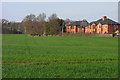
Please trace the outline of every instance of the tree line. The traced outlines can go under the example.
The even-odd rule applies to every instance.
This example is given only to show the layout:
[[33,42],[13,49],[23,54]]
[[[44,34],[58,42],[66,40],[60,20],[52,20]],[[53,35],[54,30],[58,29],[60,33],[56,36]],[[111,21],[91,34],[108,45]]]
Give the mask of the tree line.
[[22,23],[26,34],[44,34],[42,35],[46,34],[51,35],[55,35],[65,32],[65,25],[68,20],[69,19],[63,20],[64,19],[59,19],[56,14],[53,14],[49,17],[48,18],[46,22],[46,14],[44,13],[42,13],[40,14],[37,16],[36,16],[33,14],[28,15],[23,19]]
[[23,28],[22,23],[18,22],[14,22],[6,20],[7,19],[2,19],[2,21],[0,21],[2,25],[2,33],[5,34],[20,34],[24,33],[24,29]]
[[58,18],[56,14],[55,13],[48,17],[48,19],[46,19],[46,15],[45,13],[41,13],[37,16],[36,16],[33,14],[28,15],[21,21],[23,22],[11,22],[5,19],[2,19],[2,33],[11,34],[18,34],[23,33],[31,35],[32,34],[37,34],[44,35],[46,34],[51,35],[55,35],[60,34],[64,32],[66,32],[65,24],[71,21],[70,20],[70,19],[63,20],[63,19]]

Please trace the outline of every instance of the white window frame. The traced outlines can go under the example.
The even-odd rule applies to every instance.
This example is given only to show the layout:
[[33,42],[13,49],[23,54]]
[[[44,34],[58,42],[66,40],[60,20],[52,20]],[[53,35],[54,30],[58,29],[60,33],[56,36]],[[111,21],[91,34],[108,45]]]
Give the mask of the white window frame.
[[105,25],[105,29],[107,29],[107,25]]
[[98,25],[98,28],[101,29],[101,25]]
[[101,31],[98,31],[99,34],[101,34]]

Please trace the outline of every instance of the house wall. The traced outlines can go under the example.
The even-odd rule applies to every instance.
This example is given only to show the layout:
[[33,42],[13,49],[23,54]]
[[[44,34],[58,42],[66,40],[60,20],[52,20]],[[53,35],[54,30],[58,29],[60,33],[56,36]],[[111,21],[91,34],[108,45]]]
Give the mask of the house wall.
[[[91,24],[90,26],[89,24],[89,33],[93,33],[93,28]],[[90,27],[91,26],[91,29]]]
[[96,33],[100,34],[99,33],[99,30],[101,35],[101,28],[99,28],[99,24],[101,27],[102,25],[100,22],[96,27]]
[[84,28],[78,28],[78,33],[83,32],[84,32]]
[[[66,26],[66,28],[67,32],[71,32],[71,29],[70,31],[71,27],[71,26]],[[69,29],[67,28],[69,27]]]
[[108,33],[113,33],[113,25],[108,25]]
[[75,34],[76,32],[76,26],[74,24],[74,30],[73,28]]
[[85,29],[85,33],[89,33],[88,28],[88,26],[86,26]]
[[[96,25],[93,23],[91,26],[91,28],[89,32],[90,33],[94,33],[95,31]],[[93,30],[94,25],[95,27]],[[90,29],[90,24],[89,27]]]
[[78,27],[77,30],[78,34],[80,31],[80,29]]
[[79,28],[79,33],[83,31],[81,30],[83,29]]
[[[69,33],[73,32],[76,33],[76,26],[74,26],[73,25],[74,29],[71,29],[72,26],[68,26],[66,26],[67,30],[67,32],[71,32]],[[69,29],[67,28],[69,27]]]
[[[103,25],[102,24],[101,33],[103,34],[108,33],[108,25]],[[106,26],[106,28],[104,27]]]
[[82,28],[82,32],[84,32],[84,28]]
[[[113,33],[117,30],[120,30],[120,25],[112,25],[108,25],[108,33]],[[113,26],[118,26],[118,28],[116,27],[116,29],[113,28],[115,27]]]
[[[98,25],[95,25],[94,22],[91,26],[91,30],[90,27],[90,25],[85,27],[85,33],[93,33],[94,30],[94,32],[99,34],[99,32],[100,30],[100,34],[105,34],[106,33],[111,34],[115,32],[116,30],[120,30],[120,25],[106,25],[107,28],[106,29],[104,24],[103,26],[100,22]],[[66,27],[67,32],[71,32],[69,33],[73,32],[76,33],[76,31],[80,33],[80,32],[84,32],[84,28],[80,28],[82,29],[78,28],[76,30],[76,26],[74,24],[74,29],[71,29],[72,26],[67,26]],[[117,26],[119,27],[115,29],[112,27]],[[95,29],[93,29],[93,24],[95,27]],[[101,27],[102,28],[99,28],[99,24]],[[69,29],[67,28],[69,27]]]
[[[94,30],[93,27],[94,25],[96,28],[95,24],[92,24],[92,25],[86,26],[85,29],[85,33],[91,33],[95,32],[95,28]],[[91,26],[91,28],[89,27]]]
[[118,29],[120,32],[120,25],[118,25]]

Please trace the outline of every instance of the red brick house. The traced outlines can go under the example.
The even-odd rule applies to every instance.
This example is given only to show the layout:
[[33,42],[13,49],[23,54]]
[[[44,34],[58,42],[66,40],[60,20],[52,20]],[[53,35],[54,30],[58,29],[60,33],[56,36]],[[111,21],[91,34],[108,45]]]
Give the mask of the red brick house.
[[105,16],[103,16],[103,18],[96,21],[91,22],[88,26],[85,27],[85,33],[93,33],[104,34],[108,34],[106,33],[110,34],[113,33],[118,30],[120,30],[120,24],[110,19]]
[[66,29],[68,33],[74,33],[85,32],[85,27],[89,25],[89,23],[85,20],[81,20],[83,21],[77,21],[71,22],[67,24],[66,25]]

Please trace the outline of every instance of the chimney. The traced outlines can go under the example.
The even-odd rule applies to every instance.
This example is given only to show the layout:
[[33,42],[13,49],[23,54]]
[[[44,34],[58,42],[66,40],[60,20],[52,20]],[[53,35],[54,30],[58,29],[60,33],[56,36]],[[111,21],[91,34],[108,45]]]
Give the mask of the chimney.
[[82,22],[85,22],[87,20],[83,19]]
[[108,16],[103,16],[102,20],[103,19],[104,21],[107,17]]
[[85,22],[83,19],[82,22]]

